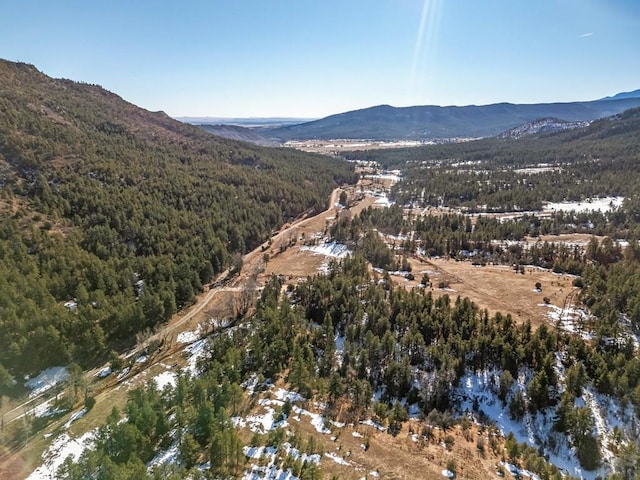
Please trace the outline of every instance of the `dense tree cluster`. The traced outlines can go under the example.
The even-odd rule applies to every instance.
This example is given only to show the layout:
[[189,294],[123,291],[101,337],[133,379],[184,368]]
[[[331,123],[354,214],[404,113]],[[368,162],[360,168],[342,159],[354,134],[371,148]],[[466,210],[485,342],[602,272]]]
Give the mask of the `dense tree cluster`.
[[[112,468],[140,468],[160,449],[178,443],[181,462],[172,468],[182,472],[209,460],[210,469],[232,475],[242,468],[241,442],[229,419],[246,408],[240,384],[250,378],[274,380],[284,375],[291,388],[308,398],[319,398],[328,402],[327,415],[339,415],[331,407],[340,403],[342,420],[356,421],[374,415],[389,425],[391,434],[407,419],[406,404],[417,404],[428,419],[445,422],[443,415],[459,408],[452,393],[465,373],[476,371],[501,372],[494,391],[515,418],[560,404],[556,430],[568,433],[585,467],[594,469],[598,461],[592,450],[598,439],[592,435],[593,420],[587,409],[577,406],[575,400],[586,384],[592,384],[601,392],[621,398],[640,408],[640,366],[632,348],[605,348],[543,326],[534,331],[527,322],[517,324],[509,315],[489,315],[467,299],[434,298],[424,289],[405,290],[371,278],[364,257],[357,256],[333,263],[327,276],[314,276],[283,295],[282,282],[275,277],[265,288],[252,320],[232,333],[213,337],[207,354],[200,364],[203,373],[197,378],[179,377],[175,388],[160,393],[151,386],[132,393],[124,412],[128,420],[120,424],[115,413],[102,429],[96,449],[84,455],[78,465],[67,464],[65,478],[82,478],[102,465]],[[272,432],[252,438],[251,444],[277,445],[285,440],[301,442]],[[557,372],[557,351],[567,372],[562,387]],[[526,389],[521,389],[513,379],[527,377]],[[514,443],[516,458],[526,450]],[[372,400],[373,392],[378,392],[379,403]],[[336,354],[336,342],[341,346],[340,356]]]
[[228,267],[232,253],[244,253],[268,239],[275,229],[301,213],[324,210],[331,189],[354,178],[351,168],[341,161],[286,149],[269,149],[215,137],[191,126],[178,123],[162,113],[146,112],[95,86],[48,78],[28,65],[0,62],[0,218],[0,332],[0,364],[13,373],[29,373],[55,363],[63,364],[72,359],[86,364],[105,352],[105,348],[163,320],[192,301],[205,283]]

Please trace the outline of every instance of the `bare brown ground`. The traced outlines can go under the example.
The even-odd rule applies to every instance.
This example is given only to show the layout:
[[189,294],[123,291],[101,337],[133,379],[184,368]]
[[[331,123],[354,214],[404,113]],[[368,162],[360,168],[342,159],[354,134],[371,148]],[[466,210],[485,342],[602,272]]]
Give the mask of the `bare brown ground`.
[[325,212],[294,227],[295,232],[296,244],[281,252],[279,247],[288,243],[290,235],[279,236],[279,243],[275,240],[269,249],[264,252],[269,254],[269,259],[265,267],[264,274],[259,278],[263,281],[273,275],[282,275],[289,281],[294,282],[316,274],[323,263],[329,262],[329,258],[301,249],[304,239],[310,239],[317,234],[322,234],[339,215],[348,215],[355,216],[364,209],[374,204],[375,198],[367,197],[358,201],[347,210],[336,209]]

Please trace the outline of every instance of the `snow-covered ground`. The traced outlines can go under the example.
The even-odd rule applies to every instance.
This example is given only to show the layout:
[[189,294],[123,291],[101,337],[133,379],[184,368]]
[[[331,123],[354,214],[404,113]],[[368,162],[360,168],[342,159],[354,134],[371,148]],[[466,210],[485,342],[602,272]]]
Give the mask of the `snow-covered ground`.
[[111,375],[112,371],[111,367],[109,366],[107,366],[98,371],[95,376],[98,378],[105,378],[110,375]]
[[621,206],[624,200],[624,197],[605,197],[591,199],[581,202],[552,202],[548,203],[543,206],[543,211],[574,211],[578,212],[597,211],[606,212]]
[[83,409],[77,411],[73,413],[72,414],[69,419],[65,423],[63,428],[68,429],[71,425],[74,422],[81,418],[87,413],[87,409],[85,408],[81,408]]
[[324,456],[332,460],[339,465],[348,466],[350,465],[350,462],[346,461],[343,457],[339,456],[333,452],[328,452],[324,454]]
[[[263,409],[262,413],[258,412],[245,418],[241,417],[233,417],[232,422],[237,429],[247,427],[254,432],[263,434],[277,428],[287,428],[294,422],[308,421],[319,433],[330,434],[333,429],[341,429],[345,427],[344,423],[328,420],[323,413],[327,405],[317,402],[313,403],[313,407],[321,412],[319,413],[310,411],[296,404],[307,402],[306,398],[295,392],[271,386],[266,398],[262,398],[257,402]],[[347,460],[335,453],[329,452],[322,454],[308,454],[291,447],[289,443],[284,443],[280,451],[273,446],[248,446],[243,449],[246,456],[256,462],[252,463],[242,478],[249,479],[262,479],[271,478],[296,480],[290,470],[282,470],[277,460],[285,455],[291,456],[304,462],[312,462],[318,464],[325,458],[341,465],[361,469],[361,466]],[[287,402],[292,404],[290,416],[281,414],[276,422],[276,408],[282,407]],[[252,391],[256,388],[255,381],[251,381],[244,387]],[[360,422],[378,428],[383,428],[371,421]],[[334,436],[330,438],[334,441],[338,437]]]
[[[283,419],[276,421],[275,418],[275,410],[271,405],[280,406],[285,403],[277,400],[262,399],[258,402],[264,409],[266,413],[247,416],[244,421],[252,432],[263,434],[275,429],[275,428],[288,426],[285,415]],[[242,420],[238,424],[242,424]]]
[[580,336],[586,340],[591,340],[592,336],[586,325],[591,316],[587,311],[579,308],[568,307],[564,309],[552,304],[538,304],[538,306],[550,309],[546,316],[553,321],[554,325],[563,330]]
[[400,171],[397,170],[395,171],[383,174],[375,174],[365,175],[364,177],[368,179],[379,180],[384,180],[389,181],[395,183],[399,182],[402,178],[400,175]]
[[194,342],[199,339],[199,334],[195,331],[185,331],[179,333],[176,338],[176,342],[179,343],[190,343]]
[[280,449],[269,446],[258,446],[260,447],[247,446],[243,448],[243,453],[250,459],[255,460],[264,465],[260,466],[255,464],[251,465],[250,470],[245,471],[242,478],[247,480],[262,479],[298,480],[298,477],[294,476],[290,469],[284,470],[277,464],[278,456],[289,456],[304,463],[311,463],[320,464],[320,454],[306,454],[293,447],[286,441]]
[[66,368],[61,366],[54,366],[43,371],[35,377],[29,379],[24,383],[25,387],[31,390],[29,397],[34,397],[52,388],[59,383],[64,382],[68,375]]
[[348,255],[351,255],[352,253],[345,245],[335,242],[329,242],[320,245],[312,246],[304,246],[299,249],[302,251],[308,251],[314,254],[321,255],[334,258],[344,258]]
[[165,371],[153,377],[153,378],[159,390],[163,390],[167,386],[175,387],[177,378],[177,376],[174,372],[170,371]]
[[57,478],[57,471],[67,457],[70,456],[76,461],[86,449],[93,445],[97,430],[93,430],[77,438],[71,438],[68,433],[63,433],[55,439],[47,450],[43,454],[43,463],[33,472],[27,478],[27,480],[52,480]]
[[387,196],[381,196],[375,200],[374,205],[381,207],[388,207],[392,206],[395,202],[390,201]]
[[54,399],[50,399],[45,402],[39,404],[35,406],[30,410],[28,409],[23,413],[16,418],[16,420],[20,419],[26,415],[31,415],[37,418],[47,417],[56,415],[64,412],[64,410],[52,408],[52,404],[54,401]]
[[[574,476],[588,480],[593,480],[607,471],[606,465],[596,471],[586,471],[582,469],[576,456],[574,448],[569,445],[566,435],[554,431],[556,412],[554,408],[548,408],[533,415],[527,412],[521,420],[514,420],[510,417],[507,405],[503,405],[496,394],[500,381],[500,371],[484,371],[465,374],[453,396],[458,399],[462,412],[471,412],[475,398],[479,410],[492,420],[504,435],[511,431],[518,441],[542,449],[552,464]],[[611,398],[596,393],[588,386],[576,401],[576,406],[588,406],[592,413],[596,425],[594,433],[598,435],[602,444],[601,452],[604,462],[612,465],[614,457],[609,447],[615,426],[623,427],[626,421],[630,422],[634,415],[629,408],[625,409]],[[512,390],[519,389],[524,392],[532,373],[527,372],[520,375]],[[560,355],[556,355],[556,370],[560,379],[564,378],[564,368],[560,360]]]
[[193,376],[196,376],[200,373],[197,367],[198,360],[204,356],[206,352],[207,339],[203,339],[197,341],[186,347],[184,351],[189,355],[187,362],[187,367],[184,368]]
[[[345,245],[335,242],[328,242],[326,243],[314,246],[304,246],[299,249],[302,251],[308,251],[316,255],[321,255],[327,257],[328,259],[333,258],[344,258],[353,253]],[[327,260],[321,264],[321,265],[317,270],[322,273],[329,273],[329,261]]]
[[170,446],[167,450],[159,452],[147,465],[148,470],[151,471],[154,467],[159,466],[165,464],[172,464],[178,462],[179,452],[179,446],[177,442]]

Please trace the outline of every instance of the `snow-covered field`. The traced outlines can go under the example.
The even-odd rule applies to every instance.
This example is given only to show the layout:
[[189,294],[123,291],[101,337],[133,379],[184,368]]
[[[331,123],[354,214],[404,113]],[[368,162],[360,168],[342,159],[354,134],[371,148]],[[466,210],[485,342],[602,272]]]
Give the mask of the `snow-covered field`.
[[344,258],[353,253],[344,245],[339,243],[333,242],[330,242],[319,245],[313,246],[304,246],[299,249],[302,251],[308,251],[314,254],[321,255],[334,258]]
[[596,198],[581,202],[550,202],[543,206],[543,211],[574,211],[578,212],[595,211],[606,212],[621,206],[624,200],[624,197],[605,197],[603,198]]

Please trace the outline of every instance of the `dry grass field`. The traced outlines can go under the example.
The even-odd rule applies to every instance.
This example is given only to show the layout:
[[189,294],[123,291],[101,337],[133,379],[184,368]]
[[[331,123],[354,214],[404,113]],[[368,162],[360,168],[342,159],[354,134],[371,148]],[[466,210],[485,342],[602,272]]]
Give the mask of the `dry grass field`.
[[[459,296],[468,297],[481,308],[486,308],[490,314],[497,312],[511,315],[517,321],[530,320],[535,327],[548,320],[549,308],[544,306],[543,298],[547,297],[552,304],[562,308],[568,294],[573,290],[572,283],[573,277],[566,275],[557,275],[552,272],[534,267],[526,267],[524,274],[517,273],[509,266],[497,265],[475,266],[470,262],[441,259],[420,260],[410,259],[415,278],[414,282],[398,279],[408,285],[417,286],[421,279],[423,273],[427,273],[433,286],[431,289],[434,295],[440,296],[446,294],[453,298]],[[437,288],[440,282],[448,282],[448,288]],[[536,291],[535,286],[538,281],[541,285],[541,291]]]

